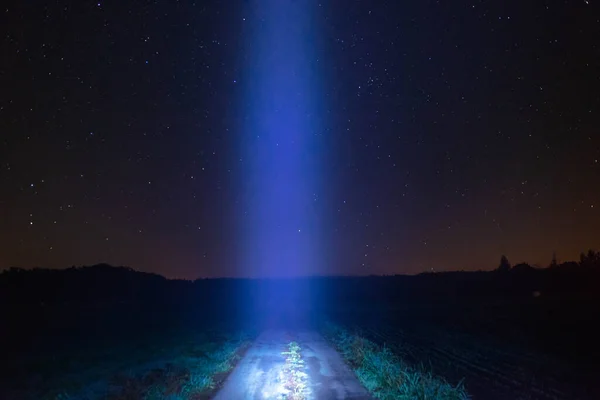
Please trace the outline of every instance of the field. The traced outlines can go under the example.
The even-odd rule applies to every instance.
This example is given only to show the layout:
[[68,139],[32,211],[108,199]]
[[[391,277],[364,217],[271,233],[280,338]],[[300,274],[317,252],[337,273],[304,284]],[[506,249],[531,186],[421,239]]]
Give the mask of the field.
[[[398,373],[419,372],[430,385],[461,387],[472,399],[600,399],[597,381],[600,329],[597,325],[598,305],[594,279],[587,275],[571,280],[573,284],[583,279],[588,286],[577,283],[576,291],[564,276],[539,279],[481,273],[408,277],[333,278],[275,281],[208,280],[193,282],[181,282],[142,276],[129,270],[124,272],[102,267],[99,273],[112,275],[106,282],[129,282],[116,285],[81,283],[81,277],[70,279],[70,274],[89,274],[89,271],[63,272],[57,285],[52,274],[39,281],[21,273],[0,276],[0,313],[5,324],[0,333],[0,399],[39,400],[209,399],[216,395],[234,366],[262,331],[280,329],[289,337],[302,337],[296,333],[309,330],[327,335],[326,328],[331,322],[389,355],[402,366]],[[344,354],[344,347],[332,340],[330,344]],[[102,281],[95,270],[94,282]]]
[[462,382],[470,396],[475,399],[591,399],[600,398],[597,381],[598,330],[595,326],[596,304],[586,300],[567,302],[562,298],[547,299],[534,293],[530,295],[516,298],[486,298],[450,300],[446,297],[409,296],[395,302],[382,298],[361,302],[348,301],[343,309],[329,311],[330,318],[350,331],[388,348],[413,365],[420,366],[454,384]]

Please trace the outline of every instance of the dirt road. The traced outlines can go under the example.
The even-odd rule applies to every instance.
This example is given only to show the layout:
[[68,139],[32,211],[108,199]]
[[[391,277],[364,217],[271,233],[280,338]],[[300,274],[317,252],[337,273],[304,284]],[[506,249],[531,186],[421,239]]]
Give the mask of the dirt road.
[[252,400],[259,400],[291,398],[289,390],[286,386],[285,358],[282,354],[290,342],[297,342],[301,348],[300,352],[303,360],[306,385],[302,395],[305,400],[330,400],[345,399],[366,400],[372,398],[360,384],[351,370],[343,361],[341,357],[324,339],[321,335],[313,331],[300,331],[292,332],[280,330],[270,330],[262,333],[251,347],[225,382],[222,388],[215,396],[215,400],[245,399]]

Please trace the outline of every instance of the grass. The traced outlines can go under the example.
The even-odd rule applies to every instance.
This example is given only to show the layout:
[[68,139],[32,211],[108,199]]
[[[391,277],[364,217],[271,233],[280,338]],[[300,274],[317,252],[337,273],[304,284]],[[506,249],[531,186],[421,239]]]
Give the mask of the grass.
[[354,371],[360,381],[375,398],[387,400],[427,400],[431,399],[448,400],[465,400],[469,398],[461,383],[455,387],[444,380],[421,368],[415,368],[411,366],[387,348],[378,345],[333,323],[326,323],[324,330],[324,336],[334,345]]
[[307,375],[304,371],[304,361],[301,356],[300,347],[297,342],[290,342],[286,351],[281,353],[285,358],[284,372],[285,386],[287,393],[284,397],[285,400],[304,400],[306,397],[307,379]]
[[224,375],[232,369],[238,359],[241,350],[249,345],[249,341],[243,340],[228,340],[224,342],[206,342],[198,344],[190,352],[182,354],[168,363],[165,367],[156,369],[140,376],[121,376],[116,379],[117,387],[121,388],[106,400],[125,400],[134,399],[155,400],[168,398],[174,400],[183,400],[199,398],[215,388]]
[[78,363],[78,373],[62,369],[56,370],[53,377],[48,376],[43,387],[37,387],[34,393],[28,393],[23,398],[50,400],[77,400],[82,399],[127,400],[131,399],[150,400],[160,399],[181,400],[191,400],[204,398],[221,383],[235,364],[243,350],[248,347],[252,338],[248,334],[215,332],[175,336],[171,338],[155,338],[153,346],[143,346],[139,343],[130,343],[130,351],[114,348],[110,357],[91,357]]
[[123,400],[134,399],[155,400],[168,398],[174,400],[183,400],[201,398],[208,392],[216,388],[227,372],[231,370],[240,356],[241,350],[247,347],[250,342],[246,336],[232,338],[231,337],[197,343],[170,361],[165,367],[156,369],[140,376],[127,376],[119,377],[122,382],[117,382],[120,390],[108,397],[108,400]]

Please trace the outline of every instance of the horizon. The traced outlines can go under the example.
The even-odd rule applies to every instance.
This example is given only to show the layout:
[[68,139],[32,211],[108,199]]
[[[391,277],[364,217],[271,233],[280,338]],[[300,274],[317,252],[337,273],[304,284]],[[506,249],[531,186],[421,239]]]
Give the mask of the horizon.
[[[99,263],[71,265],[66,267],[52,268],[41,266],[26,267],[14,266],[0,268],[0,274],[6,271],[13,269],[28,271],[37,270],[45,270],[62,271],[75,268],[75,269],[99,267],[106,267],[118,269],[126,269],[135,272],[151,274],[159,276],[168,280],[179,280],[192,282],[198,280],[216,280],[220,279],[243,280],[288,280],[301,279],[324,278],[357,278],[380,277],[388,277],[415,276],[427,274],[444,273],[458,273],[493,272],[498,268],[498,264],[494,268],[464,269],[432,269],[425,271],[414,273],[368,274],[370,275],[348,274],[323,274],[301,275],[292,276],[286,275],[276,276],[272,275],[264,276],[228,276],[182,277],[165,275],[159,272],[154,272],[125,265],[113,264],[102,262]],[[511,268],[520,265],[525,265],[538,270],[543,270],[551,267],[550,263],[545,265],[533,264],[526,262],[511,262]],[[571,263],[579,263],[575,260],[561,260],[557,259],[558,266]],[[579,254],[584,254],[584,251]]]

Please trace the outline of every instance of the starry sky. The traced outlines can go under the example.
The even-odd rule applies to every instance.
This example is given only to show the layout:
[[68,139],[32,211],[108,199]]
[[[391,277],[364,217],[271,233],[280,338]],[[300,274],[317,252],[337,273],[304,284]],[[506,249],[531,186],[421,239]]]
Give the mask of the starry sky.
[[[323,262],[312,273],[365,275],[496,268],[502,253],[514,262],[548,265],[554,251],[560,261],[577,259],[580,252],[600,245],[600,8],[596,1],[334,1],[283,0],[311,6],[311,33],[307,64],[314,66],[318,121],[313,122],[320,181],[314,194]],[[0,268],[41,266],[55,268],[104,262],[180,278],[260,275],[248,265],[240,268],[240,221],[250,212],[241,190],[250,167],[244,152],[253,75],[250,60],[256,50],[247,37],[266,21],[259,1],[9,1],[0,10]]]

